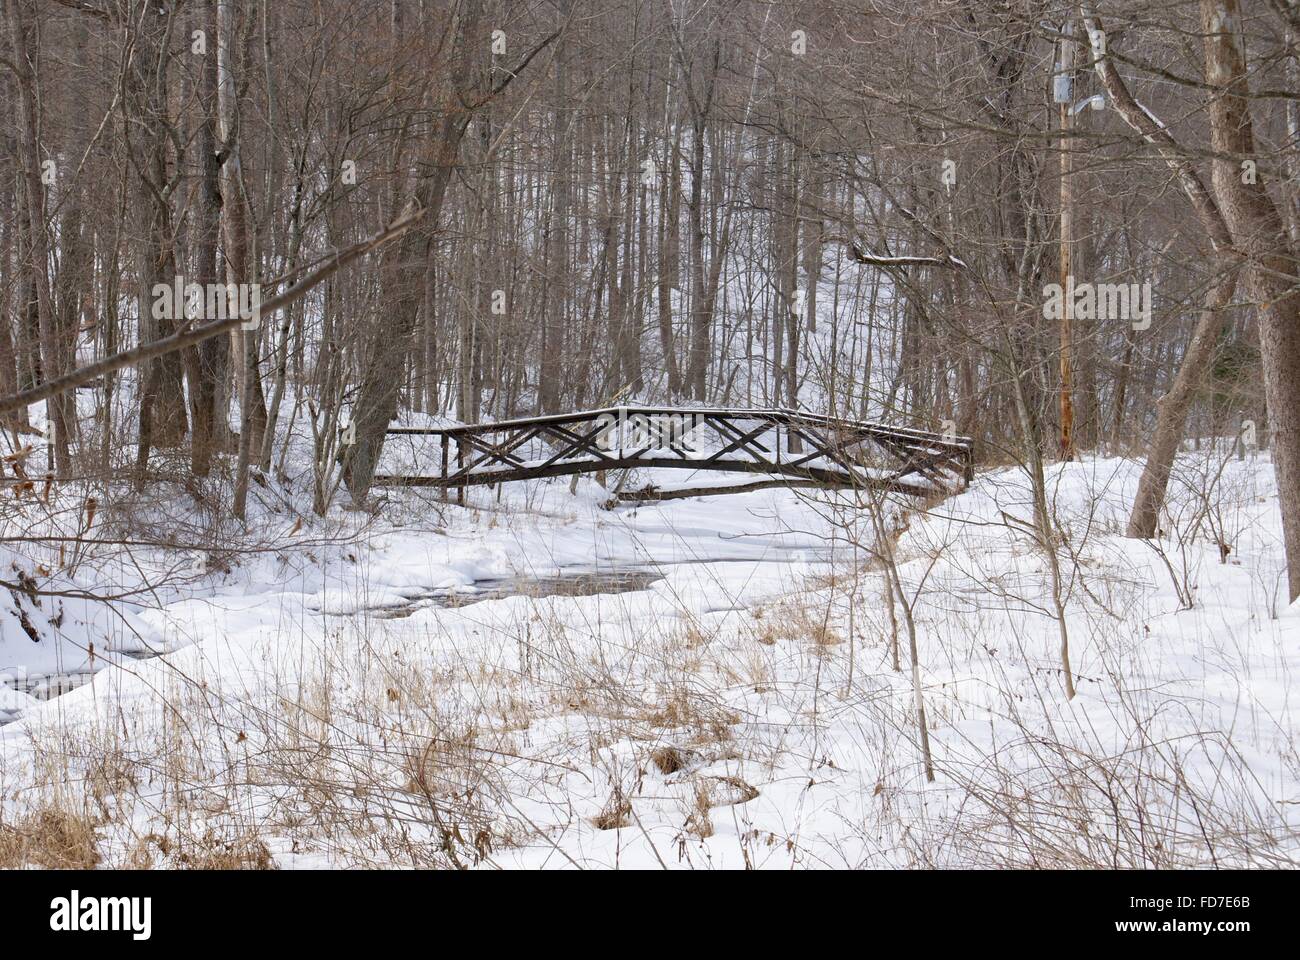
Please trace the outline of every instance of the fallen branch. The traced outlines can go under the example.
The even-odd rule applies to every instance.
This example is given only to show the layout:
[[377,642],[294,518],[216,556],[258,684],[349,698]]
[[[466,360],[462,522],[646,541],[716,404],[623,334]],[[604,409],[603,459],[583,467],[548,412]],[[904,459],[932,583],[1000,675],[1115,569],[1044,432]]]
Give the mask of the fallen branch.
[[844,242],[850,249],[855,261],[863,264],[884,267],[927,266],[935,266],[962,269],[968,269],[968,265],[958,257],[951,255],[940,256],[890,255],[878,254],[866,249],[858,240],[846,240],[841,237],[826,237],[825,242]]
[[817,481],[803,481],[794,479],[780,478],[745,483],[664,490],[651,486],[636,490],[616,492],[606,503],[611,507],[619,503],[635,503],[658,502],[699,497],[752,492],[777,487],[794,488],[827,488],[827,484]]

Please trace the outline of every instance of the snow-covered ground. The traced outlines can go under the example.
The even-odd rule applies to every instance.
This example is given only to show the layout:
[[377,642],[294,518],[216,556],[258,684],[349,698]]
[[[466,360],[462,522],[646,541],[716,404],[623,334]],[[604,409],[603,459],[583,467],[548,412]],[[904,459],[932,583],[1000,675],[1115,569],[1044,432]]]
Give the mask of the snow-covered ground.
[[[280,867],[338,865],[725,867],[981,865],[1130,866],[1285,864],[1300,856],[1300,757],[1296,756],[1292,678],[1300,668],[1300,622],[1287,606],[1277,507],[1269,462],[1189,454],[1181,460],[1160,548],[1120,537],[1141,464],[1106,458],[1053,467],[1048,477],[1063,582],[1055,595],[1047,555],[1031,534],[1032,502],[1025,472],[1012,468],[982,474],[968,492],[924,512],[890,513],[902,591],[912,614],[935,779],[927,783],[916,718],[907,611],[890,593],[869,515],[850,495],[778,490],[603,510],[604,491],[585,479],[572,496],[565,480],[473,493],[464,509],[412,493],[393,496],[377,519],[358,513],[300,525],[290,511],[262,515],[268,548],[216,572],[197,565],[180,584],[113,604],[6,591],[0,669],[11,676],[96,667],[93,682],[47,701],[0,687],[0,821],[54,806],[87,812],[105,865],[212,863],[213,852]],[[453,607],[426,598],[480,581],[634,569],[663,576],[644,590],[586,596],[509,596]],[[142,583],[153,570],[194,564],[190,553],[154,549],[85,568],[66,584]],[[1078,696],[1065,698],[1056,597],[1061,599]],[[46,639],[36,644],[14,624],[37,617]],[[140,661],[112,651],[166,651]]]

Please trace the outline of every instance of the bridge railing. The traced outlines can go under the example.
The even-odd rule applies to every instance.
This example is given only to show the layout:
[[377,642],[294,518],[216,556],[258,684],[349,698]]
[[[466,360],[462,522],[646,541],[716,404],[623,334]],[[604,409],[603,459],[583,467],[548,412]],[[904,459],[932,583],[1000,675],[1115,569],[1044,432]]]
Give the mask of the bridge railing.
[[[830,487],[871,486],[924,497],[949,492],[970,480],[973,465],[972,442],[967,438],[785,409],[674,408],[641,406],[620,406],[587,411],[445,427],[399,427],[388,430],[389,437],[413,440],[409,473],[376,475],[376,484],[428,486],[462,490],[473,485],[639,468],[665,468],[770,474]],[[417,472],[430,458],[428,443],[435,443],[436,473]]]

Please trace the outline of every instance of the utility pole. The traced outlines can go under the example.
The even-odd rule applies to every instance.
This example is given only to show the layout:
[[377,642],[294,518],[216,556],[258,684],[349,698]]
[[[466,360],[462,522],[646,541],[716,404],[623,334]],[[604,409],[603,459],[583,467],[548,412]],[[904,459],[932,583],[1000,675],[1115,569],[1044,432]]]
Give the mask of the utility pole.
[[1054,98],[1059,108],[1060,148],[1060,281],[1062,293],[1062,305],[1060,325],[1060,440],[1062,459],[1068,461],[1076,459],[1073,431],[1074,412],[1073,406],[1072,332],[1073,288],[1071,253],[1074,228],[1072,174],[1072,136],[1074,128],[1073,95],[1074,45],[1072,21],[1067,20],[1063,28],[1059,60],[1053,86]]

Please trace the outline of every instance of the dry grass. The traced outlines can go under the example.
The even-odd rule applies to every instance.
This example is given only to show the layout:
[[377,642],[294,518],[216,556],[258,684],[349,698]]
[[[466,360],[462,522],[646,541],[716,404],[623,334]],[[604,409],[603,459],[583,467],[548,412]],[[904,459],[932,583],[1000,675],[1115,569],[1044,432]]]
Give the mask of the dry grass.
[[693,742],[698,745],[728,742],[733,738],[732,727],[741,722],[741,715],[724,706],[715,698],[693,693],[687,687],[679,687],[672,690],[665,699],[648,710],[644,718],[651,727],[663,729],[686,729],[693,732]]
[[818,651],[842,643],[844,639],[830,625],[824,607],[819,608],[799,595],[765,607],[754,608],[753,617],[756,622],[753,631],[753,638],[762,645],[773,646],[782,641],[795,642],[810,642]]
[[709,838],[714,834],[714,828],[710,814],[710,809],[713,805],[710,788],[706,781],[698,781],[695,785],[693,796],[693,803],[689,806],[684,829],[690,834],[702,840]]
[[687,752],[677,747],[669,745],[655,749],[650,755],[653,763],[662,774],[668,775],[684,769],[687,765]]
[[625,797],[621,788],[616,785],[614,790],[601,812],[592,819],[593,825],[600,830],[609,830],[625,828],[630,825],[631,821],[632,808],[631,804]]
[[439,794],[463,792],[465,788],[464,777],[458,774],[470,766],[474,756],[479,735],[475,727],[470,726],[455,734],[445,737],[430,737],[424,745],[410,753],[407,765],[408,780],[406,789],[430,798]]
[[[1243,761],[1224,747],[1213,793],[1180,768],[1186,748],[1124,718],[1154,715],[1169,706],[1138,689],[1132,702],[1097,701],[1141,736],[1134,761],[1079,738],[1058,742],[1036,712],[968,685],[948,690],[946,665],[938,662],[928,691],[930,728],[941,737],[939,788],[920,788],[912,702],[906,679],[893,673],[885,644],[862,641],[887,629],[877,571],[862,567],[863,586],[842,576],[814,582],[752,611],[669,612],[624,622],[616,610],[584,622],[567,601],[533,604],[514,621],[485,622],[459,631],[460,613],[419,631],[358,620],[313,648],[310,668],[274,658],[278,637],[266,641],[274,673],[266,690],[230,689],[196,675],[162,687],[157,705],[127,706],[131,739],[109,727],[43,728],[31,767],[0,778],[0,794],[58,797],[57,784],[76,784],[82,795],[49,808],[89,811],[90,817],[8,808],[8,825],[0,825],[0,866],[125,866],[142,868],[267,869],[282,850],[348,867],[525,865],[543,837],[567,853],[590,847],[592,832],[643,826],[614,847],[630,851],[672,832],[702,843],[720,831],[767,840],[766,852],[750,844],[755,862],[855,866],[959,866],[1178,867],[1204,863],[1286,865],[1293,840],[1258,803]],[[983,656],[998,692],[1052,683],[1019,671],[1036,637],[1001,637],[993,652],[985,620],[935,604],[939,586],[917,602],[958,663]],[[951,730],[975,716],[995,719],[1007,749],[970,768],[955,754]],[[1120,675],[1130,663],[1121,657],[1096,673]],[[699,865],[697,846],[668,865]],[[1012,578],[1002,592],[1030,588]],[[868,789],[852,789],[858,771]],[[1090,590],[1107,587],[1093,574]]]
[[92,869],[100,863],[94,821],[89,817],[51,806],[34,811],[13,824],[0,823],[0,869],[16,869],[26,867],[38,867],[50,869]]
[[269,870],[276,868],[268,847],[254,836],[243,835],[226,840],[209,833],[191,850],[179,851],[176,858],[179,865],[187,869],[200,870]]
[[758,797],[760,792],[753,786],[736,776],[705,776],[701,781],[710,800],[710,806],[726,806],[746,803]]

